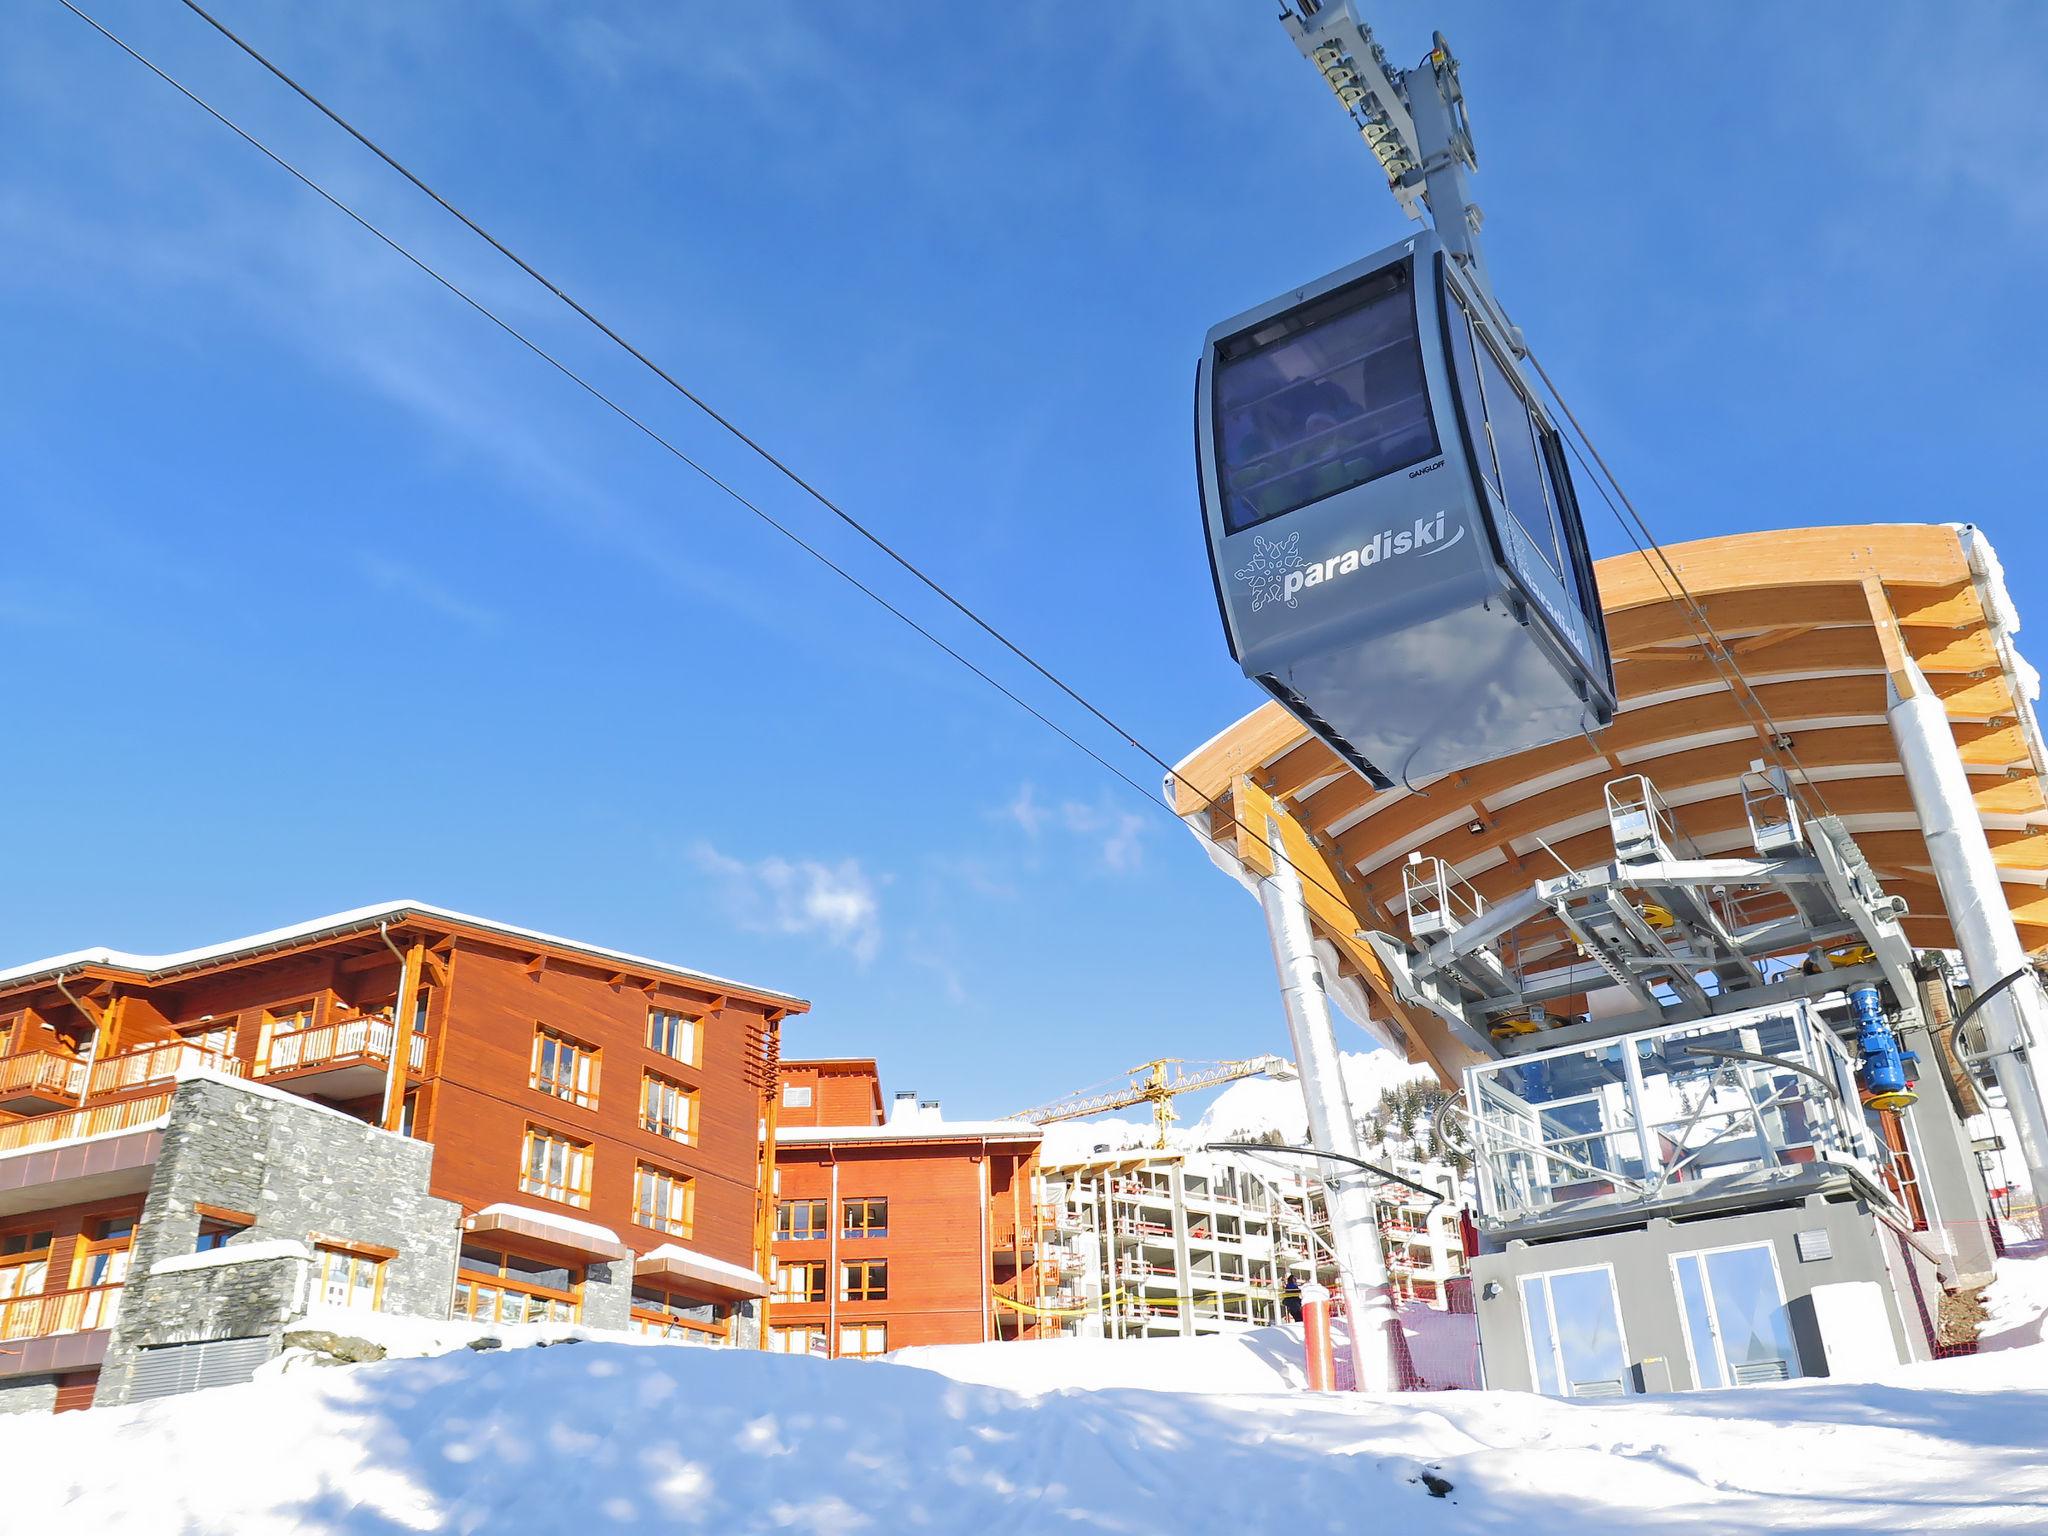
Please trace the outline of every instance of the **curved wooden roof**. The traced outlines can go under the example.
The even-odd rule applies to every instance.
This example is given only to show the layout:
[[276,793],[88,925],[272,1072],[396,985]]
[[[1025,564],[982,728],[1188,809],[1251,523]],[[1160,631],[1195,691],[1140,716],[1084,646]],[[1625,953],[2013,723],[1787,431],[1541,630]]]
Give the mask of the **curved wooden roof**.
[[[1909,902],[1908,934],[1923,948],[1954,945],[1887,720],[1889,674],[1905,675],[1908,653],[1946,708],[2024,945],[2048,945],[2048,805],[2043,799],[2043,753],[2029,702],[2033,675],[2012,646],[2013,620],[1995,557],[1979,532],[1947,524],[1812,528],[1730,536],[1666,547],[1665,554],[1740,668],[1713,654],[1661,563],[1637,553],[1598,562],[1597,575],[1615,660],[1621,710],[1608,730],[1405,788],[1376,793],[1276,704],[1264,705],[1178,764],[1166,787],[1172,808],[1229,857],[1236,844],[1230,786],[1243,774],[1291,812],[1336,871],[1361,927],[1401,933],[1401,868],[1411,850],[1445,858],[1491,901],[1559,871],[1544,843],[1575,867],[1610,856],[1602,786],[1622,774],[1647,774],[1672,807],[1680,827],[1710,853],[1748,845],[1738,779],[1754,760],[1785,762],[1811,813],[1840,816],[1892,892]],[[1774,749],[1765,716],[1786,739]]]

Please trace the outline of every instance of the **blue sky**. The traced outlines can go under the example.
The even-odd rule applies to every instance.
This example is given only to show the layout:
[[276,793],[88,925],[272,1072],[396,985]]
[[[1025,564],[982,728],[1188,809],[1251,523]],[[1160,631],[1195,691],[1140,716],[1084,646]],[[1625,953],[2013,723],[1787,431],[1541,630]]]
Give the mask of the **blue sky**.
[[[791,1052],[879,1055],[887,1079],[974,1114],[1019,1108],[1161,1053],[1204,1058],[1285,1047],[1258,911],[1169,820],[784,544],[46,0],[17,0],[0,24],[0,337],[0,620],[15,721],[0,773],[10,829],[0,960],[81,947],[180,948],[401,894],[656,954],[811,996]],[[276,7],[222,0],[220,13],[1170,758],[1256,703],[1222,646],[1198,530],[1188,425],[1193,361],[1209,324],[1399,238],[1407,227],[1327,95],[1261,3],[771,8],[584,5]],[[2032,5],[1629,8],[1446,3],[1374,16],[1396,59],[1419,59],[1438,24],[1464,60],[1496,286],[1663,539],[1827,521],[1973,519],[1999,544],[2023,612],[2042,611],[2037,487],[2048,479],[2042,290],[2048,226],[2048,20]],[[317,175],[1147,783],[1150,766],[1023,675],[174,4],[98,0],[101,19]],[[1604,515],[1589,529],[1597,554],[1624,544]]]

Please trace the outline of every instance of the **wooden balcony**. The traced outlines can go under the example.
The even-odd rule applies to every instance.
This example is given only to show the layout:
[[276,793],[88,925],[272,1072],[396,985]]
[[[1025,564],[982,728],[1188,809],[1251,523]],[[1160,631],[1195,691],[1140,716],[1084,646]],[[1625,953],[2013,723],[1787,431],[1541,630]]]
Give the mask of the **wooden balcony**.
[[[378,1093],[382,1088],[394,1048],[395,1030],[391,1019],[380,1016],[362,1016],[332,1021],[313,1028],[271,1035],[255,1066],[255,1076],[274,1081],[290,1081],[293,1087],[337,1099],[363,1098]],[[416,1074],[425,1068],[425,1040],[420,1034],[408,1032],[409,1070]]]
[[243,1066],[238,1060],[181,1040],[150,1045],[112,1055],[94,1063],[90,1075],[90,1098],[95,1099],[148,1086],[174,1082],[181,1071],[201,1068],[229,1074],[239,1074]]
[[123,1285],[113,1285],[24,1296],[0,1302],[0,1341],[39,1338],[111,1328],[117,1316]]
[[82,1060],[53,1051],[35,1050],[0,1059],[0,1109],[23,1114],[33,1114],[78,1103],[85,1085],[86,1065]]
[[172,1094],[168,1091],[102,1106],[39,1115],[0,1125],[0,1154],[136,1128],[163,1119],[169,1111]]

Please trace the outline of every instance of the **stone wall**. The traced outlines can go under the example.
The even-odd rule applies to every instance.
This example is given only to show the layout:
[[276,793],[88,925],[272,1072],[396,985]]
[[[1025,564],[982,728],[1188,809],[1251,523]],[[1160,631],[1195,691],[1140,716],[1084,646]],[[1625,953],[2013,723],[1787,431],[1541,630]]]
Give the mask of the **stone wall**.
[[194,1254],[201,1220],[195,1202],[254,1214],[255,1224],[231,1238],[223,1254],[243,1246],[333,1238],[397,1250],[385,1270],[383,1311],[437,1318],[447,1317],[459,1240],[459,1208],[427,1193],[432,1146],[380,1131],[332,1110],[265,1087],[210,1076],[186,1080],[176,1090],[161,1154],[137,1231],[125,1294],[94,1401],[123,1403],[138,1350],[164,1344],[265,1335],[275,1348],[283,1323],[307,1305],[311,1265],[307,1257],[279,1255],[153,1274],[158,1262]]
[[0,1380],[0,1416],[23,1413],[40,1413],[53,1411],[59,1387],[55,1376],[35,1376]]

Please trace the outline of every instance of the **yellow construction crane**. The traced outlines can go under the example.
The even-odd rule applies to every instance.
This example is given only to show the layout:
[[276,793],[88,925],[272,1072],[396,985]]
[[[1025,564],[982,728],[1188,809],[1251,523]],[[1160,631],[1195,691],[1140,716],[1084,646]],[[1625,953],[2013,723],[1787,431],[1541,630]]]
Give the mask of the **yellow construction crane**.
[[1041,1125],[1078,1118],[1149,1101],[1157,1127],[1156,1147],[1166,1148],[1168,1127],[1177,1117],[1169,1101],[1175,1096],[1258,1075],[1292,1076],[1294,1064],[1274,1054],[1247,1059],[1217,1062],[1190,1062],[1181,1058],[1159,1058],[1128,1070],[1129,1083],[1118,1088],[1086,1090],[1015,1116]]

